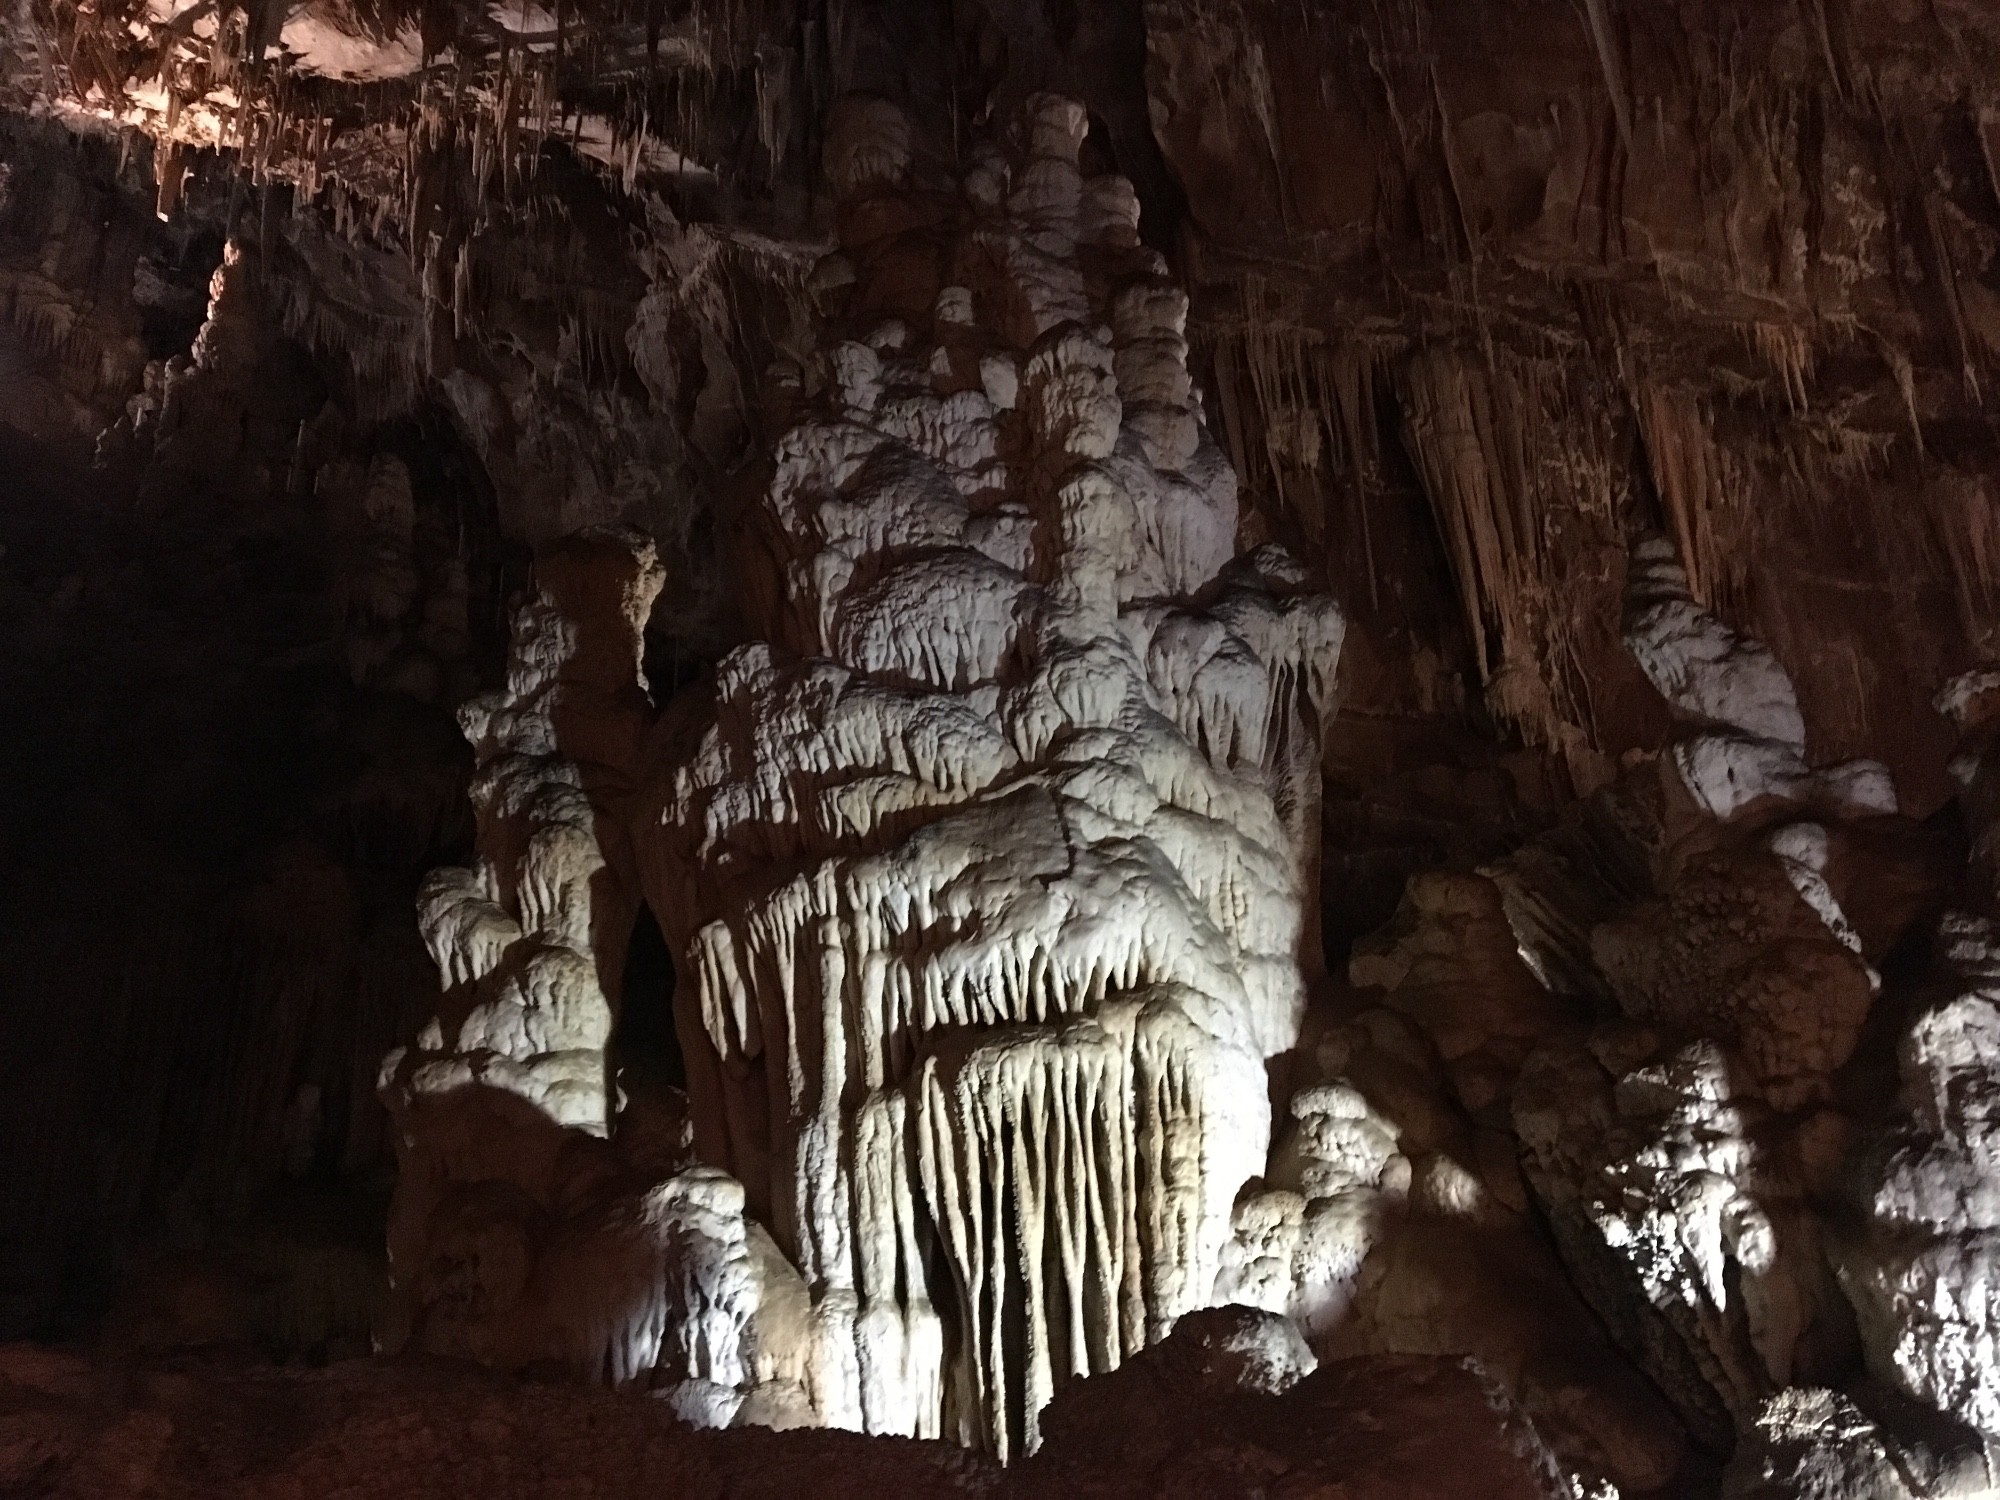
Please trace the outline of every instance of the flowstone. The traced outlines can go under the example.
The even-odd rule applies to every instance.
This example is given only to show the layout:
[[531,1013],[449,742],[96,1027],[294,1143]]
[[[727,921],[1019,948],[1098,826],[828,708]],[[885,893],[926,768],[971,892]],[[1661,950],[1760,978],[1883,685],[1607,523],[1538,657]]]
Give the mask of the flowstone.
[[1877,1378],[1985,1433],[2000,1432],[2000,1303],[1993,1294],[2000,1277],[2000,977],[2000,927],[1994,917],[2000,870],[1995,854],[1996,726],[2000,726],[2000,683],[1989,671],[1955,678],[1938,696],[1938,707],[1954,721],[1964,741],[1954,762],[1973,836],[1974,910],[1947,914],[1938,940],[1945,993],[1917,1012],[1898,1039],[1899,1104],[1882,1139],[1871,1150],[1850,1195],[1863,1231],[1844,1246],[1839,1260],[1842,1282],[1858,1313],[1869,1366]]
[[1061,1383],[1112,1368],[1212,1300],[1237,1190],[1264,1169],[1271,1128],[1264,1060],[1294,1045],[1304,1004],[1318,740],[1343,631],[1338,613],[1275,548],[1235,557],[1236,479],[1207,431],[1187,373],[1186,298],[1138,241],[1131,187],[1078,171],[1087,118],[1080,104],[1042,95],[1026,108],[1016,151],[983,150],[950,195],[916,190],[908,124],[879,100],[847,107],[829,136],[844,248],[814,278],[847,303],[795,385],[802,418],[781,441],[752,523],[746,581],[766,638],[722,660],[707,703],[662,724],[632,832],[648,896],[681,961],[676,1000],[699,1156],[732,1171],[809,1288],[806,1387],[817,1422],[878,1432],[951,1437],[1009,1457],[1036,1446],[1039,1414]]

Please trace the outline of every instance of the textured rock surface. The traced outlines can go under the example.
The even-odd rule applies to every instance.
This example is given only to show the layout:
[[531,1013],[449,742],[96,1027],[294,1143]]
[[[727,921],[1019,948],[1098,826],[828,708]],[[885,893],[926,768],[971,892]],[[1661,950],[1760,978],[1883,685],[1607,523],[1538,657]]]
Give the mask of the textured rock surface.
[[1819,1388],[1789,1388],[1767,1400],[1723,1479],[1723,1500],[1919,1500],[1992,1495],[1997,1484],[1988,1444],[1975,1432],[1883,1399],[1879,1391],[1865,1398],[1872,1411],[1886,1414],[1880,1421],[1850,1396]]
[[1990,774],[1991,683],[1980,673],[1947,684],[1938,705],[1955,719],[1966,741],[1953,767],[1968,790],[1977,850],[1971,891],[1978,911],[1948,914],[1939,935],[1941,996],[1920,1008],[1896,1041],[1898,1096],[1889,1130],[1869,1149],[1866,1173],[1854,1184],[1864,1232],[1840,1258],[1841,1273],[1860,1317],[1870,1368],[1880,1379],[1982,1431],[2000,1429],[2000,1377],[1996,1377],[1996,1325],[1988,1289],[2000,1264],[2000,1218],[1989,1200],[1996,1162],[1996,1084],[2000,1084],[2000,937],[1993,926],[1994,868],[1989,854],[1990,812],[1976,794]]
[[1312,767],[1342,633],[1338,614],[1275,548],[1235,561],[1236,484],[1189,396],[1182,295],[1138,241],[1130,187],[1078,170],[1088,118],[1076,102],[1038,95],[1018,122],[1019,151],[979,153],[951,197],[918,195],[906,122],[879,100],[842,114],[827,151],[845,238],[836,262],[854,289],[800,382],[805,418],[779,442],[746,567],[771,639],[725,657],[701,721],[670,724],[654,750],[633,839],[688,983],[678,996],[699,1151],[738,1175],[813,1295],[811,1401],[825,1423],[918,1436],[953,1435],[1005,1455],[1035,1446],[1037,1414],[1060,1381],[1111,1368],[1211,1298],[1237,1189],[1262,1170],[1270,1136],[1262,1061],[1292,1045],[1303,1013],[1302,932],[1316,821]]
[[[1626,618],[1627,638],[1650,678],[1689,722],[1667,763],[1673,782],[1651,836],[1654,896],[1608,915],[1590,930],[1590,958],[1622,1015],[1583,1034],[1557,1034],[1526,1062],[1512,1102],[1528,1176],[1583,1292],[1680,1411],[1698,1440],[1724,1451],[1775,1389],[1839,1373],[1853,1346],[1852,1316],[1833,1279],[1811,1193],[1831,1186],[1846,1139],[1844,1118],[1831,1108],[1831,1076],[1853,1053],[1877,983],[1823,878],[1826,829],[1793,821],[1817,780],[1804,763],[1789,681],[1759,646],[1723,630],[1688,603],[1677,569],[1658,542],[1640,543]],[[1733,825],[1755,815],[1777,829],[1747,843]],[[1775,746],[1792,770],[1766,777]],[[1677,792],[1691,793],[1689,812],[1676,812]]]
[[[1645,526],[1670,535],[1695,599],[1784,665],[1818,761],[1868,756],[1888,764],[1907,805],[1928,813],[1952,794],[1941,772],[1951,735],[1926,709],[1930,692],[1989,647],[1992,450],[1936,437],[1989,400],[1992,112],[1986,81],[2000,37],[1983,5],[1732,8],[1484,1],[1395,7],[1155,0],[1147,5],[1148,95],[1161,152],[1186,192],[1192,299],[1246,489],[1279,497],[1277,524],[1315,541],[1362,646],[1413,707],[1430,691],[1425,645],[1465,673],[1465,689],[1573,765],[1581,792],[1602,783],[1626,748],[1656,743],[1667,714],[1619,640],[1624,553]],[[1457,642],[1423,623],[1431,609],[1455,616]]]
[[1570,1487],[1532,1428],[1479,1371],[1456,1361],[1415,1357],[1356,1358],[1322,1365],[1275,1398],[1255,1381],[1240,1383],[1226,1361],[1200,1355],[1177,1335],[1113,1373],[1082,1382],[1058,1397],[1049,1414],[1048,1446],[1021,1474],[1027,1494],[1199,1496],[1284,1492],[1311,1494],[1322,1484],[1337,1494],[1417,1500],[1474,1493],[1499,1497],[1562,1497]]
[[394,1053],[384,1064],[384,1089],[405,1113],[431,1099],[486,1089],[517,1098],[554,1125],[606,1136],[612,1113],[608,1048],[614,1012],[596,961],[604,933],[629,926],[598,830],[630,785],[649,708],[639,668],[641,631],[663,580],[650,544],[642,538],[590,535],[545,551],[536,564],[536,596],[516,617],[506,686],[462,706],[459,720],[474,748],[480,864],[434,871],[420,896],[420,922],[451,1004],[409,1050]]
[[743,1186],[690,1155],[685,1101],[634,1076],[622,1088],[612,1044],[617,987],[607,971],[635,921],[620,817],[633,789],[649,707],[639,670],[641,631],[662,577],[651,543],[636,533],[597,530],[543,550],[536,561],[536,596],[517,614],[505,688],[467,703],[459,717],[475,747],[478,866],[434,871],[419,896],[420,920],[445,992],[439,1015],[384,1063],[382,1086],[397,1127],[401,1170],[388,1228],[394,1303],[383,1341],[515,1369],[549,1364],[587,1379],[661,1386],[682,1416],[717,1427],[739,1420],[781,1427],[810,1421],[798,1331],[804,1289],[765,1231],[746,1217]]
[[[0,1327],[323,1360],[382,1346],[621,1387],[632,1406],[710,1427],[840,1426],[946,1438],[1074,1491],[1134,1481],[1168,1493],[1447,1483],[1410,1433],[1493,1438],[1487,1391],[1592,1496],[1979,1493],[1997,1405],[1989,1191],[1996,1015],[1994,364],[2000,357],[2000,37],[1990,5],[1862,0],[1792,5],[957,0],[953,5],[140,5],[41,0],[0,21],[0,621],[7,805],[0,823],[0,1053],[30,1060],[4,1095]],[[811,1435],[771,1453],[913,1452]]]
[[273,1499],[291,1495],[485,1497],[496,1500],[575,1494],[607,1497],[962,1496],[1253,1496],[1275,1483],[1302,1494],[1334,1493],[1357,1500],[1439,1500],[1474,1493],[1500,1500],[1555,1500],[1564,1490],[1532,1436],[1477,1377],[1449,1361],[1355,1361],[1315,1374],[1278,1397],[1175,1384],[1152,1385],[1121,1430],[1089,1429],[1010,1471],[952,1446],[824,1432],[692,1431],[662,1403],[545,1384],[516,1383],[452,1361],[347,1362],[319,1371],[250,1370],[196,1362],[122,1370],[43,1350],[0,1345],[0,1487],[67,1500]]

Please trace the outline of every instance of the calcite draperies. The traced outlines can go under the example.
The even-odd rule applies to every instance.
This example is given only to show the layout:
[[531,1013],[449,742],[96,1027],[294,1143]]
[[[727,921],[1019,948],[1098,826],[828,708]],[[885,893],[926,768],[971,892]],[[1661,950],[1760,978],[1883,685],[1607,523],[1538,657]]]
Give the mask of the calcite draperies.
[[1306,787],[1342,629],[1336,612],[1274,548],[1235,559],[1235,479],[1206,431],[1186,374],[1185,299],[1138,241],[1130,187],[1078,171],[1087,117],[1077,104],[1044,96],[1026,109],[1015,154],[988,147],[950,194],[918,188],[905,122],[879,101],[849,107],[828,148],[846,246],[816,277],[845,307],[798,378],[802,419],[779,444],[746,568],[769,636],[722,661],[706,711],[662,734],[634,834],[653,903],[684,956],[679,1002],[699,1151],[736,1174],[811,1288],[814,1398],[825,1421],[878,1431],[951,1435],[1007,1454],[1035,1444],[1037,1414],[1061,1380],[1111,1368],[1211,1297],[1237,1188],[1262,1170],[1271,1127],[1263,1061],[1294,1042],[1304,1001],[1302,903],[1316,811]]

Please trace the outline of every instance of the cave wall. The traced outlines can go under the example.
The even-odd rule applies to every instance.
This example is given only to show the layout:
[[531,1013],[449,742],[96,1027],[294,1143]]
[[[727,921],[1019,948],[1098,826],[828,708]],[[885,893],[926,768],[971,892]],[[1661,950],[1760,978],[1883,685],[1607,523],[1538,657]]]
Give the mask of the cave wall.
[[[490,617],[507,565],[488,490],[435,420],[325,421],[325,389],[310,357],[259,309],[255,270],[201,217],[165,226],[121,188],[115,151],[18,124],[9,139],[4,251],[15,315],[5,550],[8,651],[7,1055],[23,1061],[9,1093],[7,1323],[18,1331],[70,1332],[97,1319],[140,1263],[246,1260],[267,1289],[251,1306],[193,1313],[211,1336],[365,1348],[387,1138],[374,1087],[381,1052],[409,1027],[431,984],[409,910],[419,876],[469,839],[465,753],[445,705],[478,681],[495,643]],[[324,1234],[315,1217],[352,1221],[333,1238],[340,1253],[290,1288],[286,1242]],[[275,1188],[291,1194],[275,1229],[246,1231],[247,1209]],[[353,1199],[315,1206],[315,1185]]]
[[[1664,1495],[1812,1450],[1814,1424],[1905,1442],[1908,1400],[1987,1426],[1991,1330],[1969,1305],[1990,1251],[1984,1208],[1941,1208],[1984,1170],[1990,949],[1983,755],[1994,592],[1995,19],[1973,4],[1110,4],[369,10],[126,12],[55,2],[8,30],[0,191],[0,407],[16,502],[0,522],[10,701],[6,1041],[34,1063],[10,1104],[6,1327],[259,1347],[320,1357],[377,1341],[658,1387],[694,1421],[837,1424],[1030,1447],[1050,1389],[1129,1359],[1209,1300],[1294,1322],[1316,1357],[1476,1354],[1577,1473]],[[1186,884],[1207,918],[1144,918],[1132,971],[1057,964],[1061,1012],[1176,983],[1249,1025],[1222,971],[1292,965],[1302,1003],[1252,1027],[1269,1120],[1229,1168],[1118,1201],[1151,1314],[1079,1313],[1056,1339],[1020,1287],[973,1352],[979,1258],[1007,1261],[1057,1190],[1005,1144],[1044,1075],[967,1043],[926,1076],[991,1077],[928,1119],[929,1181],[895,1111],[906,1068],[807,1084],[807,1061],[897,1049],[862,1023],[799,1027],[797,996],[847,1004],[871,962],[949,1012],[975,943],[945,922],[869,937],[851,889],[927,890],[924,861],[882,864],[933,823],[925,858],[969,861],[968,930],[1021,917],[1023,867],[1114,838],[1174,851],[1102,897],[1135,910]],[[952,749],[1013,736],[1006,778],[1137,777],[1041,828],[889,740],[950,700]],[[650,920],[674,955],[675,1043],[618,1041],[632,930]],[[861,1139],[917,1169],[851,1216],[836,1206]],[[890,1311],[952,1397],[867,1373]],[[1300,930],[1245,915],[1267,855],[1308,905]],[[1189,566],[1186,494],[1226,475],[1234,499]],[[1222,1157],[1198,1103],[1155,1130],[1161,1156]],[[1211,1040],[1152,1058],[1161,1097],[1210,1072]],[[1118,1325],[1108,1353],[1051,1376],[1048,1350]],[[949,1233],[951,1203],[992,1198],[992,1243]],[[1323,587],[1345,628],[1279,640]],[[980,1021],[1034,1030],[1003,974]],[[815,844],[786,811],[817,797],[838,812]],[[1058,922],[1027,944],[1101,955]],[[1210,925],[1236,946],[1190,981]],[[939,1185],[953,1151],[989,1188]]]
[[1946,800],[1947,731],[1927,704],[1935,685],[1991,649],[1991,434],[1984,412],[1995,345],[1992,18],[1983,7],[1465,4],[1400,8],[1166,5],[1147,7],[1149,100],[1160,145],[1188,196],[1187,262],[1230,450],[1286,535],[1312,539],[1367,638],[1380,633],[1383,710],[1403,713],[1437,694],[1410,666],[1434,650],[1471,705],[1560,758],[1579,791],[1600,783],[1621,752],[1658,744],[1665,725],[1617,641],[1625,538],[1638,526],[1667,530],[1686,558],[1696,596],[1771,645],[1799,682],[1816,755],[1881,757],[1918,814]]

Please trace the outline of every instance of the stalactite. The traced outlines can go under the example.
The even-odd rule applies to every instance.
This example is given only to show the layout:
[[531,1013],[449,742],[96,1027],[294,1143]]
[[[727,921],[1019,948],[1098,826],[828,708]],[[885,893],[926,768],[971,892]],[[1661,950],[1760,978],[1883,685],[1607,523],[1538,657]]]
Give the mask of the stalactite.
[[1673,532],[1694,599],[1711,607],[1735,598],[1741,589],[1747,539],[1737,527],[1747,510],[1747,481],[1730,455],[1714,441],[1712,416],[1687,394],[1654,382],[1640,386],[1634,403],[1653,483]]
[[1574,614],[1556,598],[1544,513],[1555,504],[1604,528],[1612,504],[1610,466],[1598,442],[1568,450],[1560,467],[1542,447],[1540,435],[1571,413],[1563,383],[1554,366],[1510,359],[1503,379],[1484,376],[1457,354],[1437,349],[1411,358],[1403,378],[1407,439],[1446,545],[1479,669],[1493,707],[1535,741],[1573,756],[1581,783],[1592,778],[1582,767],[1595,736],[1586,698],[1581,698]]

